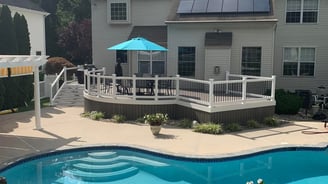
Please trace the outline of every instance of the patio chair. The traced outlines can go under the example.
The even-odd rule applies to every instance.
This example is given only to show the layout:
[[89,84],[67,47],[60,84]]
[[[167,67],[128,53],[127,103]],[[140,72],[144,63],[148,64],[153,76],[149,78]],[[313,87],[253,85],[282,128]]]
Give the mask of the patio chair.
[[158,86],[159,89],[164,89],[168,95],[171,95],[172,93],[172,80],[160,80]]

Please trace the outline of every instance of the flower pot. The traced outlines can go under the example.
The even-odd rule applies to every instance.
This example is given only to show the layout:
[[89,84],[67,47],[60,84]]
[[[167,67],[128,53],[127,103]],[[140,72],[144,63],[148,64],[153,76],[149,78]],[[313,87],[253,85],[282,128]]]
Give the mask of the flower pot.
[[154,136],[155,135],[159,135],[160,129],[161,131],[161,126],[153,126],[155,125],[152,126],[151,124],[150,128]]

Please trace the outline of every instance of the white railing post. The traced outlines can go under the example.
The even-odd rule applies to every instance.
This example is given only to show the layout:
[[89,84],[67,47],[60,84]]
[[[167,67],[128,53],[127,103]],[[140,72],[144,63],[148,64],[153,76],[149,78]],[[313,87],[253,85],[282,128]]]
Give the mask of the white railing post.
[[91,88],[90,90],[91,87],[90,82],[91,84],[90,79],[90,74],[87,70],[86,73],[87,71],[87,89],[89,96],[90,94]]
[[[226,84],[226,89],[225,87],[226,91],[225,89],[226,92],[224,93],[228,94],[229,92],[229,83],[227,82]],[[228,81],[229,81],[229,77],[230,73],[229,71],[226,71],[226,77],[225,75],[226,81]]]
[[97,95],[99,98],[100,94],[100,73],[98,73],[97,76],[96,85],[97,83]]
[[106,74],[106,72],[105,67],[102,68],[103,72],[103,76],[107,75]]
[[67,68],[68,67],[64,66],[64,83],[66,83],[67,79]]
[[87,83],[87,78],[88,70],[84,70],[83,75],[84,73],[83,79],[84,77],[84,89],[87,90],[88,89],[87,86],[88,88]]
[[155,85],[154,93],[155,97],[155,101],[158,101],[158,83],[159,85],[158,80],[159,80],[158,75],[155,75],[155,81],[154,85]]
[[133,96],[133,100],[136,100],[136,75],[135,74],[131,77],[133,77],[132,80],[132,86],[133,86],[132,90]]
[[[59,88],[59,81],[60,81],[59,79],[56,83],[56,94]],[[56,80],[58,78],[58,74],[56,72]]]
[[[96,75],[95,68],[93,68],[92,71],[91,75]],[[92,77],[92,84],[95,84],[95,77]]]
[[214,79],[209,79],[209,108],[213,107],[214,101]]
[[242,80],[242,103],[245,103],[246,99],[246,97],[247,91],[246,93],[247,87],[247,77],[243,77]]
[[180,95],[179,91],[180,87],[180,82],[179,84],[180,79],[180,75],[176,75],[176,99],[178,100],[179,95]]
[[276,80],[276,76],[274,75],[273,74],[272,79],[271,94],[271,101],[274,101],[275,99],[275,92]]
[[116,74],[112,74],[112,83],[113,87],[112,85],[113,90],[113,94],[114,98],[116,98],[117,90],[116,78]]

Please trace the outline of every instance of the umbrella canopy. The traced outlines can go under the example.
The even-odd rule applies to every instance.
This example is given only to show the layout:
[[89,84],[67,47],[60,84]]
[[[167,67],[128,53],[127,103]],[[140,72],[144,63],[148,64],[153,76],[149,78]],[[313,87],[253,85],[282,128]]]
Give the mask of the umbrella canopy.
[[137,38],[132,38],[132,39],[118,44],[108,48],[106,49],[110,50],[127,50],[146,51],[167,51],[167,49],[159,45],[144,38],[140,37],[135,37]]

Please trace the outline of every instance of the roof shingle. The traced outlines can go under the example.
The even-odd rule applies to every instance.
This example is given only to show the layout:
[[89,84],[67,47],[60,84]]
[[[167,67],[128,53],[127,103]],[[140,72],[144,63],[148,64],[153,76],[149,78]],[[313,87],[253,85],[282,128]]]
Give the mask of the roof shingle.
[[12,6],[28,9],[42,12],[45,12],[45,10],[43,10],[39,4],[35,3],[30,0],[0,0],[0,4]]

